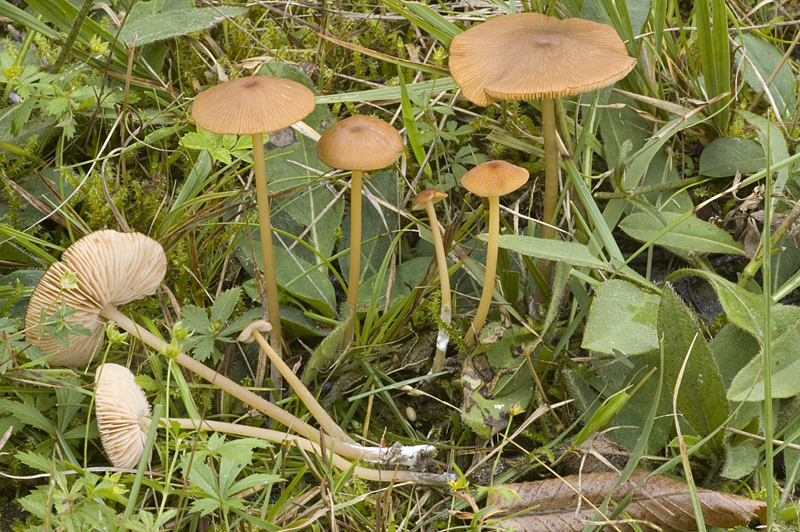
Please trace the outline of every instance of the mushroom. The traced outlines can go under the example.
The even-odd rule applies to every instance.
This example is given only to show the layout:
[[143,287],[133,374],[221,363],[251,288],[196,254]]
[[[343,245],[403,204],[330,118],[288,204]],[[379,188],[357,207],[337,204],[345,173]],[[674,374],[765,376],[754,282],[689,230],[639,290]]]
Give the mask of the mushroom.
[[[446,325],[450,325],[452,312],[451,303],[451,295],[449,279],[449,273],[446,261],[446,256],[434,205],[448,196],[445,192],[435,189],[426,189],[416,195],[411,206],[411,210],[417,210],[426,209],[428,214],[436,252],[441,288],[441,321]],[[437,337],[436,352],[430,373],[437,373],[442,370],[449,338],[449,334],[446,328],[441,328]]]
[[[35,288],[26,314],[27,340],[41,348],[47,355],[57,353],[60,346],[46,334],[40,339],[31,331],[37,329],[39,316],[64,302],[79,307],[88,318],[84,325],[101,324],[100,318],[109,319],[153,349],[163,354],[167,352],[165,342],[137,324],[114,306],[114,302],[123,303],[155,292],[166,271],[166,258],[163,249],[157,241],[138,233],[120,233],[110,229],[89,234],[76,242],[65,251],[60,262],[55,263],[45,274]],[[390,448],[362,446],[354,443],[346,434],[339,440],[321,434],[319,430],[184,353],[171,354],[175,362],[294,431],[317,441],[329,440],[336,445],[335,452],[348,458],[374,461],[388,465],[409,465],[420,459],[435,454],[435,447],[425,445]],[[75,272],[77,289],[64,291],[60,289],[60,277],[67,271]],[[81,353],[71,348],[71,356],[81,360],[80,364],[90,363],[94,352]]]
[[[151,424],[150,408],[143,391],[136,383],[133,373],[125,367],[115,364],[102,364],[96,372],[95,408],[102,445],[114,467],[127,468],[135,467],[141,457],[146,436]],[[320,442],[274,430],[230,423],[180,418],[163,419],[184,429],[222,432],[281,443],[288,441],[307,451],[313,452],[319,456],[329,456],[334,466],[342,470],[353,468],[355,476],[367,480],[386,482],[411,482],[430,485],[445,485],[450,476],[408,471],[376,470],[354,465],[338,454],[324,453]],[[326,438],[326,450],[338,452],[341,442]],[[263,322],[256,322],[255,326],[261,328]]]
[[[609,25],[578,19],[560,19],[536,13],[519,13],[501,16],[475,26],[455,37],[451,43],[449,63],[450,71],[466,100],[485,107],[497,99],[514,100],[540,99],[545,153],[545,204],[543,218],[545,224],[552,224],[558,205],[558,178],[554,99],[601,89],[625,77],[634,67],[636,60],[628,56],[626,47],[614,29]],[[555,238],[555,230],[547,225],[543,229],[543,238]],[[542,269],[545,279],[549,282],[551,263],[547,261]]]
[[482,197],[489,197],[489,220],[485,276],[481,299],[473,321],[467,333],[465,340],[470,348],[474,343],[475,337],[484,325],[489,309],[495,284],[495,279],[498,251],[499,229],[499,197],[518,189],[528,181],[529,173],[525,169],[503,161],[488,161],[473,168],[462,177],[462,186],[472,193]]
[[98,429],[103,447],[114,467],[125,468],[134,468],[140,462],[150,425],[151,409],[143,391],[134,380],[134,376],[126,367],[109,363],[100,366],[96,373],[95,384],[95,407]]
[[270,211],[262,133],[277,131],[300,121],[314,110],[316,102],[315,95],[302,84],[281,78],[265,76],[253,76],[229,81],[202,92],[195,98],[192,109],[193,119],[203,128],[217,134],[241,135],[248,134],[252,136],[255,181],[263,262],[269,319],[273,327],[273,333],[270,339],[276,351],[281,352],[281,328],[279,302],[270,219]]
[[351,314],[343,336],[343,347],[352,342],[358,301],[358,290],[360,278],[361,246],[361,193],[363,172],[382,169],[392,164],[403,150],[403,142],[398,132],[386,122],[372,116],[356,115],[340,121],[322,135],[317,144],[317,155],[324,164],[336,169],[351,171],[351,212],[350,257],[347,297],[347,301]]

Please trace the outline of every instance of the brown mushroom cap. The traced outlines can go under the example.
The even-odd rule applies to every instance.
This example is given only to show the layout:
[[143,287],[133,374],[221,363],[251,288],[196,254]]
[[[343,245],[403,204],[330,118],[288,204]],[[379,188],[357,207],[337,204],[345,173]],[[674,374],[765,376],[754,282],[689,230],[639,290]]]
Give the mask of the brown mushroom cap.
[[127,468],[136,467],[142,455],[150,423],[150,406],[142,390],[135,381],[133,373],[125,367],[115,364],[103,364],[97,369],[96,377],[95,405],[98,430],[104,450],[114,467]]
[[[34,289],[25,317],[26,341],[40,348],[46,354],[56,353],[50,360],[51,365],[82,365],[90,362],[102,343],[102,320],[99,314],[103,306],[123,304],[155,293],[166,272],[166,257],[160,243],[140,233],[121,233],[110,229],[92,233],[78,240],[63,253],[61,261],[53,263]],[[46,316],[50,318],[60,307],[61,299],[77,312],[66,321],[81,324],[92,332],[92,336],[85,337],[70,336],[70,348],[64,349],[47,334],[38,339],[38,327],[42,308],[46,309]],[[72,290],[61,290],[60,281],[65,272],[75,272],[77,288]]]
[[609,25],[578,19],[560,19],[536,13],[519,13],[500,16],[471,28],[455,37],[451,43],[449,63],[450,72],[467,100],[484,107],[496,99],[519,100],[553,98],[590,92],[610,85],[622,78],[634,67],[636,60],[628,56],[626,47],[614,29]]
[[525,169],[503,161],[490,161],[481,164],[471,169],[462,178],[461,185],[469,191],[481,197],[500,196],[507,194],[523,186],[528,180],[529,172]]
[[376,117],[361,115],[355,115],[341,121],[330,128],[322,135],[317,144],[317,155],[322,162],[333,168],[344,170],[352,170],[370,171],[385,168],[393,163],[404,148],[402,139],[397,131],[390,125]]
[[192,108],[192,115],[197,124],[209,131],[219,134],[244,135],[277,131],[298,122],[310,114],[315,109],[316,101],[314,93],[300,83],[281,78],[266,76],[252,76],[229,81],[208,89],[195,98]]
[[433,204],[437,203],[447,197],[448,197],[448,194],[437,189],[433,188],[431,189],[425,189],[417,194],[412,202],[411,210],[420,210],[425,208],[425,202],[430,200]]

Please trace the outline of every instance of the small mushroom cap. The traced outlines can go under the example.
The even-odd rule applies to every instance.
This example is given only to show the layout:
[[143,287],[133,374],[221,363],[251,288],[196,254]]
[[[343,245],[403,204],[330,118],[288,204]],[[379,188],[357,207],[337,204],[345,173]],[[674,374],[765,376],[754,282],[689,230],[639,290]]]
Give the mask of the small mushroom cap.
[[344,170],[352,170],[371,171],[385,168],[393,163],[404,148],[401,136],[391,125],[375,117],[362,115],[355,115],[341,121],[330,128],[322,135],[317,144],[317,155],[322,162],[333,168]]
[[471,28],[455,37],[451,43],[449,63],[450,72],[467,100],[484,107],[497,99],[514,100],[536,99],[541,97],[554,98],[593,91],[611,85],[628,74],[636,64],[636,60],[628,56],[626,47],[614,29],[609,25],[578,19],[560,19],[536,13],[519,13],[500,16]]
[[[34,289],[25,317],[26,341],[40,348],[46,354],[55,354],[50,360],[51,365],[81,365],[89,363],[102,345],[103,323],[99,313],[103,306],[123,304],[155,293],[166,272],[167,262],[163,248],[156,240],[139,233],[121,233],[110,229],[92,233],[78,240],[64,252],[60,261],[52,264]],[[46,309],[46,316],[50,317],[60,308],[62,298],[67,306],[77,311],[66,321],[84,325],[92,332],[92,336],[84,337],[70,336],[70,348],[63,348],[46,333],[42,338],[38,339],[38,327],[42,308]],[[76,273],[77,289],[61,290],[60,281],[66,272]]]
[[98,429],[104,449],[114,467],[127,468],[136,467],[142,455],[150,423],[150,406],[142,390],[135,381],[133,373],[125,367],[115,364],[103,364],[97,369],[96,376],[95,404]]
[[315,109],[316,101],[314,93],[300,83],[281,78],[266,76],[252,76],[229,81],[208,89],[195,98],[192,108],[192,115],[197,124],[209,131],[219,134],[244,135],[277,131],[298,122],[310,114]]
[[481,164],[468,171],[462,178],[462,186],[472,193],[482,197],[501,196],[509,193],[523,186],[528,180],[529,172],[525,169],[503,161],[490,161]]
[[433,204],[437,203],[447,197],[448,197],[448,194],[432,187],[431,189],[425,189],[417,194],[412,202],[411,210],[420,210],[425,208],[425,203],[430,200]]
[[253,331],[257,331],[261,333],[265,333],[272,330],[272,325],[263,320],[258,320],[245,327],[237,337],[237,341],[244,343],[252,343],[255,339],[253,336]]

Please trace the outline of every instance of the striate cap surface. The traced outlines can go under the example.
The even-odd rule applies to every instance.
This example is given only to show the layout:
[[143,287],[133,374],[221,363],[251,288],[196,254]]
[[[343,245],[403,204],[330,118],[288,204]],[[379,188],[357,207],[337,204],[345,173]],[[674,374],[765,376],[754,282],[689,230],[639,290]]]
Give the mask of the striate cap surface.
[[630,57],[624,44],[614,29],[608,25],[580,19],[560,19],[536,13],[517,13],[500,16],[475,26],[455,37],[451,43],[449,65],[451,73],[466,99],[478,105],[485,106],[498,99],[523,100],[542,98],[554,98],[593,91],[608,86],[625,77],[636,64],[636,60]]
[[393,164],[404,147],[400,134],[389,124],[375,117],[363,115],[354,115],[339,122],[330,128],[322,135],[317,144],[317,155],[324,164],[336,169],[370,171],[382,169]]
[[314,93],[302,84],[286,79],[267,76],[252,76],[229,81],[205,90],[195,98],[192,108],[193,119],[204,129],[219,134],[243,135],[277,131],[300,121],[311,113],[315,109],[316,101]]
[[462,178],[462,186],[472,193],[482,197],[501,196],[509,193],[523,186],[528,180],[529,172],[525,169],[503,161],[488,161],[477,166],[468,171]]

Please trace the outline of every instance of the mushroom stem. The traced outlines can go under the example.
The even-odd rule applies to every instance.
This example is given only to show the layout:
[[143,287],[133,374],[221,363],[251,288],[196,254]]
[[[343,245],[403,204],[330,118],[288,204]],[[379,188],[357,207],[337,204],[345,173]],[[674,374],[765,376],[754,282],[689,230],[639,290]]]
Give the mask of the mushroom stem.
[[475,338],[484,325],[489,309],[493,294],[495,283],[496,268],[498,255],[499,229],[499,196],[489,196],[489,221],[486,262],[484,283],[480,302],[473,321],[468,331],[465,339],[468,347],[472,347],[475,342]]
[[[558,181],[558,153],[556,143],[556,136],[554,102],[552,98],[543,98],[541,102],[544,147],[545,153],[545,192],[543,222],[547,224],[554,224],[558,205],[559,192]],[[546,282],[550,282],[552,262],[540,259],[539,264],[540,271]],[[554,239],[556,231],[548,225],[544,225],[542,231],[543,239]]]
[[[291,414],[185,354],[180,352],[174,359],[177,363],[282,424],[295,432],[317,440],[321,439],[320,431]],[[368,447],[333,439],[326,435],[325,438],[335,442],[335,450],[337,454],[349,458],[394,465],[413,465],[418,459],[435,454],[435,448],[428,445],[401,447],[394,453],[392,448]],[[100,316],[115,323],[156,351],[164,354],[164,341],[141,327],[112,305],[105,305],[100,311]]]
[[[452,308],[449,275],[446,260],[446,256],[438,221],[432,200],[427,200],[425,204],[429,219],[435,247],[441,287],[441,312],[440,316],[442,321],[445,325],[449,325],[451,321]],[[447,346],[449,339],[449,335],[446,329],[440,329],[437,339],[437,344],[435,358],[431,369],[431,373],[437,373],[443,369]]]
[[343,348],[353,340],[358,300],[358,293],[360,277],[361,250],[362,188],[362,170],[353,170],[351,180],[351,202],[350,255],[347,294],[347,303],[350,308],[350,316],[344,332],[342,343]]
[[[263,337],[259,328],[250,326],[246,330],[258,343],[264,351],[289,385],[295,392],[308,409],[311,414],[319,423],[322,429],[333,437],[349,443],[354,443],[347,433],[333,420],[297,376],[271,347]],[[246,341],[250,338],[243,338],[244,334],[239,337],[239,341]],[[267,322],[259,322],[265,324]]]
[[[320,444],[314,441],[298,436],[268,429],[215,421],[200,421],[189,419],[169,419],[169,423],[177,423],[181,429],[223,432],[280,443],[288,441],[293,443],[304,450],[312,452],[320,456],[326,456]],[[413,482],[419,484],[438,486],[446,486],[449,475],[442,475],[402,470],[395,470],[391,471],[371,469],[356,465],[353,471],[354,476],[370,481],[387,482]],[[341,444],[335,440],[326,439],[326,449],[331,451],[328,456],[335,467],[346,472],[353,464],[335,453]]]
[[[262,133],[254,133],[252,137],[254,168],[254,177],[256,185],[256,197],[258,210],[263,267],[268,308],[269,321],[272,326],[272,332],[270,336],[271,343],[280,358],[282,334],[279,305],[279,300],[271,229],[269,200]],[[270,375],[274,386],[279,389],[281,388],[280,374],[273,370]]]

